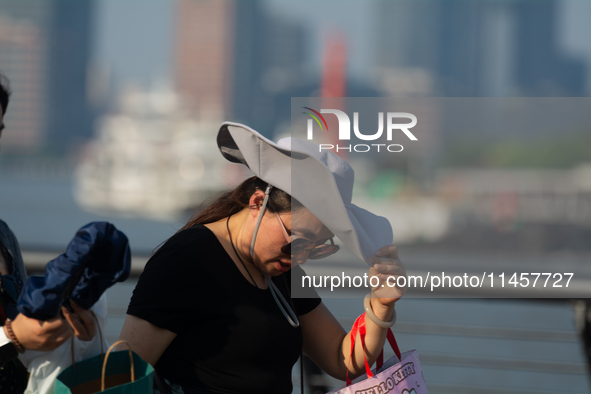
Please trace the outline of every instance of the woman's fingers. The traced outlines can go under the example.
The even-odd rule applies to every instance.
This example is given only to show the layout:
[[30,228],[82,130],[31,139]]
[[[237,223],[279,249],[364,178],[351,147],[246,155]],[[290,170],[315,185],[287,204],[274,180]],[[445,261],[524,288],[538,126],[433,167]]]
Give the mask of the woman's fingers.
[[77,338],[83,341],[88,341],[92,340],[95,334],[95,326],[93,317],[90,311],[84,309],[73,301],[70,301],[70,304],[74,310],[74,314],[65,308],[62,309],[64,316],[71,326]]
[[74,331],[74,334],[79,338],[82,334],[83,336],[83,331],[85,331],[85,329],[82,323],[77,317],[73,316],[71,312],[66,308],[62,306],[62,312],[65,318],[68,322],[71,327]]
[[382,262],[374,265],[374,267],[380,274],[391,275],[398,274],[398,275],[403,273],[404,272],[404,268],[400,265],[395,263],[394,264],[386,262]]
[[45,338],[45,344],[41,345],[38,350],[52,350],[60,346],[73,335],[73,331],[69,324],[61,318],[57,317],[43,322],[41,322],[39,333],[37,334],[39,338]]
[[399,275],[406,272],[405,268],[401,261],[397,259],[387,258],[379,258],[375,257],[373,258],[369,258],[369,261],[373,264],[373,268],[377,271],[382,274],[395,274]]
[[68,339],[72,334],[72,329],[66,320],[58,317],[45,321],[41,321],[27,317],[19,313],[13,322],[13,331],[23,346],[27,349],[31,350],[48,351],[55,349]]
[[96,328],[95,325],[95,320],[93,315],[91,311],[84,309],[75,302],[71,300],[71,304],[74,310],[78,315],[78,317],[82,320],[87,331],[88,336],[87,340],[91,340],[94,337]]
[[373,291],[375,296],[379,298],[382,303],[387,304],[394,302],[403,296],[406,291],[406,281],[404,277],[400,283],[399,279],[406,276],[406,270],[403,264],[398,258],[398,253],[397,248],[393,245],[389,245],[381,248],[376,252],[376,257],[372,257],[368,259],[373,266],[370,270],[370,275],[376,276],[379,280],[378,286],[373,285]]
[[73,329],[67,324],[62,324],[62,328],[58,334],[57,332],[55,338],[54,343],[55,347],[58,347],[69,339],[73,334]]
[[396,246],[392,245],[388,245],[381,248],[376,251],[375,255],[379,257],[389,257],[394,259],[398,259],[398,252]]

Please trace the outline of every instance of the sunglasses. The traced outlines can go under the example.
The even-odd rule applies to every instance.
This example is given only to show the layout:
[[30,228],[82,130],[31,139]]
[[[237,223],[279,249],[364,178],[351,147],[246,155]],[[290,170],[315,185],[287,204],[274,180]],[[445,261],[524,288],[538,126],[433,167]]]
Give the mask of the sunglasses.
[[341,248],[337,245],[335,245],[332,236],[330,239],[330,244],[320,244],[304,238],[296,238],[291,241],[285,226],[277,213],[275,213],[283,231],[285,238],[289,242],[281,247],[282,252],[289,255],[297,255],[305,253],[308,253],[308,259],[315,260],[327,257],[337,252]]

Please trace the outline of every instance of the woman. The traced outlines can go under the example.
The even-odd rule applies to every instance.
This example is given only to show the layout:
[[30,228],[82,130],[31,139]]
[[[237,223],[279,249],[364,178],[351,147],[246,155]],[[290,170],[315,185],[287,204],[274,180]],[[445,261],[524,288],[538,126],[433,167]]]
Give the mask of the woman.
[[[16,303],[20,292],[27,277],[18,241],[6,223],[0,219],[0,394],[21,393],[26,389],[28,377],[27,371],[21,362],[26,362],[31,352],[25,353],[26,350],[49,351],[53,350],[60,346],[74,334],[82,340],[89,341],[94,335],[94,321],[89,313],[76,304],[72,303],[74,310],[79,318],[75,318],[67,309],[63,309],[65,318],[58,316],[46,321],[41,321],[27,317],[16,310]],[[4,120],[11,94],[6,77],[0,73],[0,138],[5,127]]]
[[275,144],[242,124],[224,123],[219,131],[218,144],[223,155],[229,160],[247,165],[255,175],[233,191],[222,196],[194,218],[164,244],[148,262],[134,292],[120,338],[126,340],[139,355],[154,366],[161,377],[166,379],[175,391],[187,393],[292,393],[291,370],[303,350],[326,373],[339,379],[364,373],[364,351],[358,342],[350,358],[350,334],[346,332],[314,293],[308,298],[290,298],[289,277],[304,274],[299,265],[310,259],[326,257],[339,249],[331,240],[335,234],[356,255],[372,264],[368,274],[378,277],[375,296],[368,307],[366,354],[369,363],[373,363],[384,345],[387,327],[392,325],[395,317],[394,304],[404,293],[405,289],[385,285],[389,276],[405,275],[392,242],[391,229],[387,221],[351,204],[353,172],[349,165],[333,153],[318,153],[318,146],[305,141],[286,139]]

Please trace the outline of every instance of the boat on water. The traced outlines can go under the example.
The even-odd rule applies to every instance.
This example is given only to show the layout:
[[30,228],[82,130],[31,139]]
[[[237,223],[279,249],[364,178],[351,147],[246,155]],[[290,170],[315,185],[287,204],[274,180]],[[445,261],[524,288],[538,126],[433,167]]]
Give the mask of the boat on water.
[[87,146],[75,174],[74,195],[78,204],[86,210],[99,213],[119,213],[124,215],[163,220],[168,220],[184,211],[192,209],[208,198],[226,189],[245,176],[239,166],[230,164],[219,154],[215,140],[222,116],[213,111],[196,114],[184,109],[180,98],[174,91],[165,89],[145,91],[136,88],[127,90],[122,94],[117,110],[103,117],[97,124],[95,137]]

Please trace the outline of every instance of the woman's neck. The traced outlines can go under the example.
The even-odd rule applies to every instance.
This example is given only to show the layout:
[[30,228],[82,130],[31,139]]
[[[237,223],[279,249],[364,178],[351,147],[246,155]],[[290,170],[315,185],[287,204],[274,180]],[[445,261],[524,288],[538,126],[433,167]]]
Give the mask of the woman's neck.
[[247,222],[250,214],[249,210],[245,209],[231,216],[209,224],[205,224],[216,236],[228,254],[232,259],[245,278],[251,282],[256,281],[252,284],[260,288],[267,288],[265,279],[262,273],[255,265],[250,255],[250,246],[252,238],[252,230],[248,230]]

